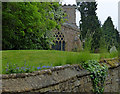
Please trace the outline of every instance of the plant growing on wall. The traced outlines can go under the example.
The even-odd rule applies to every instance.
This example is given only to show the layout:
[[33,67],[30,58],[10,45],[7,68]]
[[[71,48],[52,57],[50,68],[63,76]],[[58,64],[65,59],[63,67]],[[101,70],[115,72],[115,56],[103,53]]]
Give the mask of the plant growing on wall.
[[94,60],[90,60],[82,64],[84,68],[91,72],[93,74],[91,75],[90,75],[93,85],[93,92],[96,94],[102,94],[104,90],[104,84],[107,74],[108,69],[106,65],[105,64],[101,64]]

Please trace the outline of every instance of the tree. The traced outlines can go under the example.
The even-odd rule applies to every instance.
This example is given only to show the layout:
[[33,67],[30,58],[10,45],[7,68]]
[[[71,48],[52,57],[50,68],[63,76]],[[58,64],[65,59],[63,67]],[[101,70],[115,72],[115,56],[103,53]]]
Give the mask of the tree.
[[111,18],[112,17],[108,17],[106,21],[104,23],[102,27],[103,30],[102,35],[105,39],[105,41],[107,45],[107,51],[108,49],[109,51],[112,46],[116,46],[118,49],[119,45],[119,31],[118,33],[117,29],[114,28],[113,22]]
[[59,28],[61,24],[62,22],[63,24],[63,18],[64,14],[59,4],[60,3],[40,2],[42,3],[38,2],[37,3],[35,2],[6,2],[8,3],[3,3],[2,14],[3,19],[2,20],[3,26],[2,31],[3,29],[3,41],[2,39],[3,45],[3,49],[48,49],[49,47],[49,42],[50,38],[46,36],[46,32],[50,32],[51,31],[55,28]]
[[[100,42],[100,51],[101,53],[105,53],[109,51],[107,51],[107,45],[104,37],[101,33]],[[103,30],[101,27],[101,32],[102,34]]]
[[100,23],[96,14],[97,6],[96,2],[79,2],[77,3],[78,7],[79,12],[80,10],[81,16],[80,25],[80,29],[82,37],[81,40],[86,40],[84,39],[88,37],[86,36],[88,32],[90,35],[91,36],[92,36],[91,46],[91,50],[93,50],[99,48],[99,44],[100,36],[101,32],[100,34],[100,28],[99,30],[100,26]]

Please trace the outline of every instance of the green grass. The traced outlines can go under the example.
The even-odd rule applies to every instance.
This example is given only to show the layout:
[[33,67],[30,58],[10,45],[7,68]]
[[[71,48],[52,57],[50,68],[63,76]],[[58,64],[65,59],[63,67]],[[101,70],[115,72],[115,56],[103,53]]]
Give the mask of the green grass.
[[16,64],[19,66],[23,66],[25,63],[29,66],[36,66],[34,67],[43,66],[58,66],[68,64],[79,64],[88,60],[95,60],[99,61],[101,57],[102,58],[111,58],[116,56],[116,54],[111,54],[107,53],[97,54],[86,52],[70,52],[64,51],[48,50],[5,50],[7,51],[2,51],[2,63],[0,67],[2,66],[2,71],[3,75],[5,72],[5,68],[7,65],[7,63]]
[[110,53],[106,52],[108,53],[102,53],[100,54],[100,58],[111,58],[118,57],[119,53],[120,52],[114,52]]
[[81,62],[93,59],[98,60],[99,60],[100,55],[98,54],[91,54],[87,52],[71,52],[63,51],[47,50],[8,50],[6,51],[2,51],[2,70],[4,74],[5,72],[5,68],[7,65],[7,63],[16,64],[20,66],[23,66],[25,63],[29,65],[30,66],[36,66],[34,67],[41,66],[51,66],[52,63],[52,66],[56,66],[68,64],[79,64]]

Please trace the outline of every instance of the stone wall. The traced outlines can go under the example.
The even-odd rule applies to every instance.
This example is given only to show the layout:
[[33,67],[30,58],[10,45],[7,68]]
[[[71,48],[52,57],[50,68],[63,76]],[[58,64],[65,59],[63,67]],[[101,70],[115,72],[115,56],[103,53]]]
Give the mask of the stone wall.
[[[75,65],[77,64],[73,65],[69,65],[53,67],[54,68],[39,71],[31,73],[13,74],[7,74],[2,76],[2,92],[6,94],[8,92],[15,93],[22,92],[22,93],[37,92],[43,93],[50,92],[92,92],[92,83],[90,77],[90,75],[91,73],[84,69],[79,65]],[[105,92],[120,92],[120,61],[116,59],[105,60],[101,61],[101,62],[105,61],[103,62],[108,65],[109,69],[109,71],[105,84]]]

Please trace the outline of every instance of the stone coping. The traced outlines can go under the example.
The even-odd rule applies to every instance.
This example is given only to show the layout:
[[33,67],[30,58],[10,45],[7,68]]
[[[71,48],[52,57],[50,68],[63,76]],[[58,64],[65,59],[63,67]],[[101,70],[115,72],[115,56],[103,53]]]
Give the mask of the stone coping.
[[109,58],[105,59],[101,59],[100,62],[101,63],[103,63],[107,65],[109,69],[119,67],[120,65],[120,58]]
[[[82,73],[81,76],[86,75],[87,73],[87,75],[91,73],[87,71],[88,70],[83,69],[81,65],[77,64],[70,65],[68,64],[69,65],[60,66],[56,66],[49,69],[42,70],[38,71],[36,71],[29,73],[20,73],[6,74],[2,74],[4,75],[0,76],[0,79],[2,76],[2,79],[17,78],[23,78],[31,76],[41,75],[46,74],[51,75],[53,72],[66,69],[71,68],[82,72],[83,70],[85,71],[84,74]],[[119,67],[120,65],[120,60],[116,59],[118,58],[113,58],[111,59],[104,59],[100,60],[100,62],[102,65],[104,61],[104,64],[106,64],[110,70],[112,68]]]

